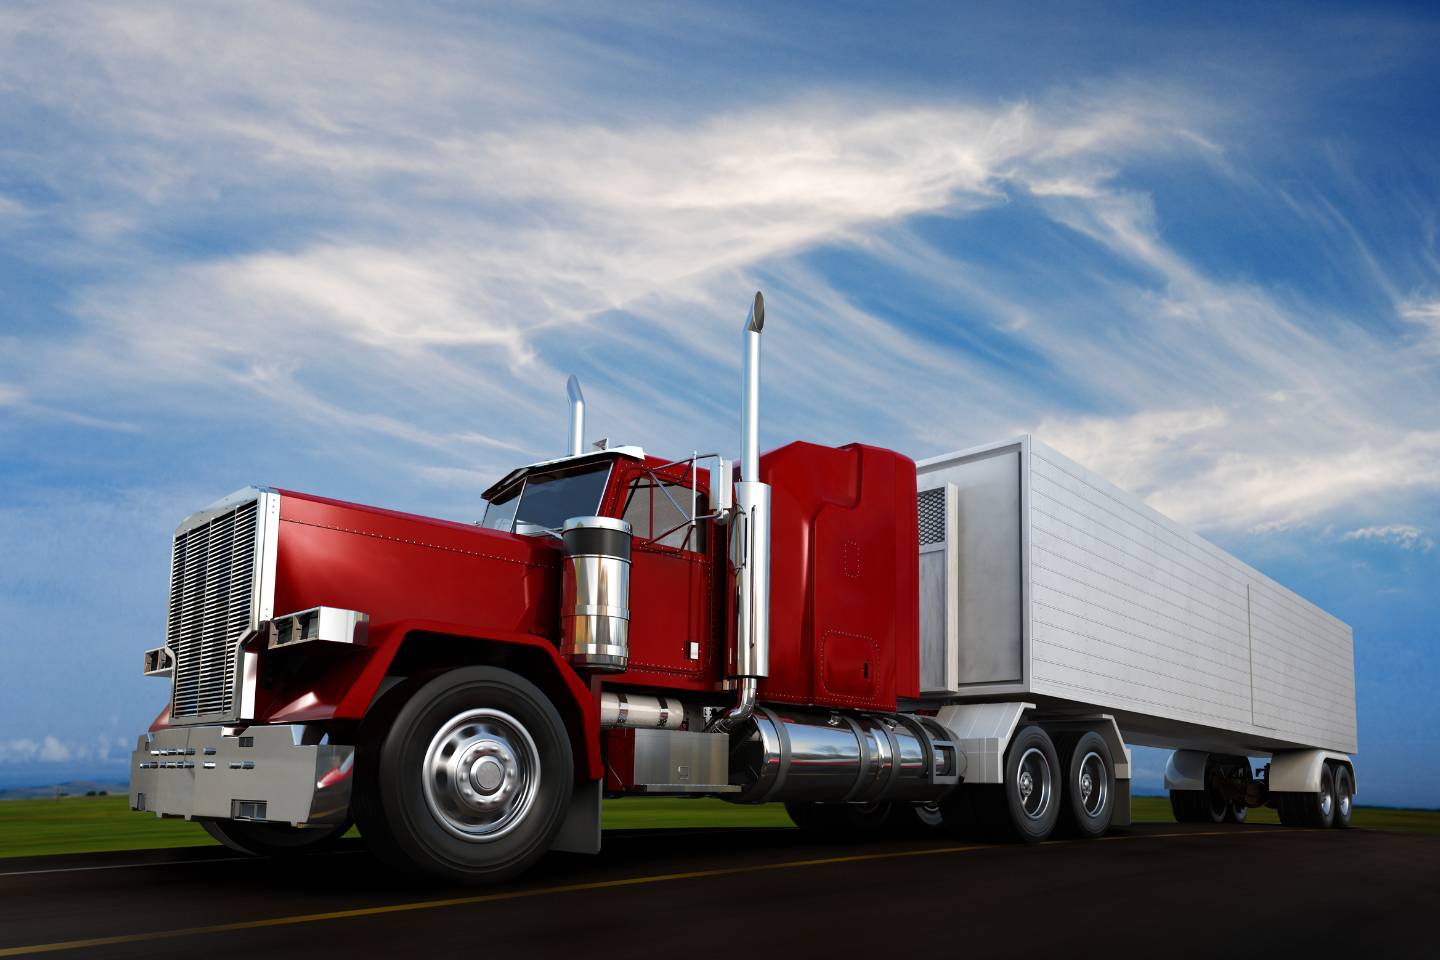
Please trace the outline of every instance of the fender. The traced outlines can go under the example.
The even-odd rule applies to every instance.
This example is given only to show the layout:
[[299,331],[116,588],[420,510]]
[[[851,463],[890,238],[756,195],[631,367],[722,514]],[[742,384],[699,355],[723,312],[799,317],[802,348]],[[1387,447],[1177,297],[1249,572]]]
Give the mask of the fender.
[[[475,649],[484,652],[521,651],[541,675],[526,675],[549,695],[569,728],[578,778],[598,781],[604,773],[600,749],[598,695],[561,657],[552,640],[534,634],[505,632],[434,620],[408,619],[371,627],[368,658],[331,709],[317,711],[317,703],[300,701],[269,716],[267,722],[293,722],[302,719],[362,720],[402,650],[409,652],[433,638],[454,638],[474,643]],[[454,659],[453,665],[487,661],[483,657]]]
[[1267,784],[1270,793],[1317,793],[1320,789],[1320,775],[1323,764],[1328,760],[1342,764],[1350,769],[1354,791],[1358,794],[1358,780],[1355,776],[1353,764],[1347,755],[1331,751],[1313,749],[1278,752],[1271,758]]

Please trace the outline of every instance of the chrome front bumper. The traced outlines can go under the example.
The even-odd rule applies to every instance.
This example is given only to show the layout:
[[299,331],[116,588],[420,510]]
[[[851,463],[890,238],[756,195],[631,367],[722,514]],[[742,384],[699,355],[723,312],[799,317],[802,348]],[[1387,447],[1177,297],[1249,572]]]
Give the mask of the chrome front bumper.
[[170,817],[259,820],[303,826],[322,826],[344,822],[349,808],[355,747],[322,743],[318,729],[304,725],[251,726],[229,735],[222,726],[175,727],[141,735],[131,759],[130,809]]

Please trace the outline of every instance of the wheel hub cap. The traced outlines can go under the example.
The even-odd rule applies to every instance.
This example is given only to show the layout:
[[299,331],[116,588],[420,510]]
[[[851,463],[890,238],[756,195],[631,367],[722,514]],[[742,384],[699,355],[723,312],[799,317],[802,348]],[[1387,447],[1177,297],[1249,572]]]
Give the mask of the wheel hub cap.
[[1022,809],[1027,817],[1034,820],[1043,819],[1049,810],[1052,794],[1053,774],[1048,760],[1043,752],[1035,748],[1029,748],[1021,757],[1015,782]]
[[498,710],[480,709],[465,711],[441,724],[427,749],[422,768],[424,795],[430,812],[444,829],[463,840],[483,842],[500,838],[520,823],[534,805],[540,777],[540,761],[537,747],[524,727],[513,717]]

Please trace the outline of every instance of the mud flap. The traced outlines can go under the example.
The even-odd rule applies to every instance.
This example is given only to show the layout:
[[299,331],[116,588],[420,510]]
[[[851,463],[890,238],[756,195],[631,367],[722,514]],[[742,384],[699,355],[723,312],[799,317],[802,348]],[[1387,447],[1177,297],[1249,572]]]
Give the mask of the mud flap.
[[601,847],[601,816],[602,780],[576,783],[565,819],[551,847],[553,851],[590,854],[599,854]]

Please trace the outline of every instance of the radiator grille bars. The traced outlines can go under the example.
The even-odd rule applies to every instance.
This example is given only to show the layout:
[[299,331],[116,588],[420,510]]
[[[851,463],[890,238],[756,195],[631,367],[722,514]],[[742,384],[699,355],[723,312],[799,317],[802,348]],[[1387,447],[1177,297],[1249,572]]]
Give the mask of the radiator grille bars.
[[235,642],[252,627],[258,524],[261,518],[259,502],[251,499],[175,536],[166,641],[175,660],[172,719],[184,719],[229,714],[234,708],[236,659]]

